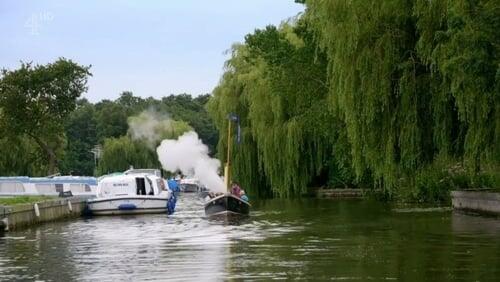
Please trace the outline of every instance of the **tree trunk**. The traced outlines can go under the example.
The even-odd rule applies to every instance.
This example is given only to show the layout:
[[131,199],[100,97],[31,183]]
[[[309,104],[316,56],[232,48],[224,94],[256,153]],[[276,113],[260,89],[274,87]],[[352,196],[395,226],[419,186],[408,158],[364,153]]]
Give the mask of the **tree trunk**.
[[54,155],[53,150],[50,151],[52,152],[47,152],[48,154],[49,163],[48,174],[51,175],[55,174],[56,172],[56,162],[57,162],[55,154]]
[[57,169],[57,158],[55,153],[53,149],[39,138],[35,136],[30,135],[35,141],[45,152],[48,158],[48,166],[49,164],[48,171],[48,175],[52,175],[56,173]]

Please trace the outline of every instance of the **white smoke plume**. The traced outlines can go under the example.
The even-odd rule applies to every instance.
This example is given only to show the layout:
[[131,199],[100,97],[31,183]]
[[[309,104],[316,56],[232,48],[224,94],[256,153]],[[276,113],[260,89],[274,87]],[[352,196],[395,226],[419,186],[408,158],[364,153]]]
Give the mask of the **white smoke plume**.
[[165,138],[177,137],[184,132],[191,130],[191,127],[185,122],[171,119],[168,114],[160,113],[153,109],[149,109],[136,116],[131,117],[128,119],[129,133],[133,140],[144,140],[153,150],[158,144],[158,142]]
[[219,169],[221,165],[220,161],[209,157],[208,152],[208,148],[198,137],[197,132],[190,131],[185,133],[176,140],[170,139],[163,140],[157,150],[159,160],[165,170],[172,172],[180,171],[185,175],[196,178],[209,189],[214,192],[225,192],[225,186],[223,180],[218,174]]
[[158,141],[160,137],[157,129],[160,125],[160,124],[164,123],[168,126],[171,125],[171,121],[168,115],[161,115],[157,112],[151,109],[141,113],[135,117],[129,118],[128,122],[129,126],[129,132],[133,140],[144,139],[150,144]]

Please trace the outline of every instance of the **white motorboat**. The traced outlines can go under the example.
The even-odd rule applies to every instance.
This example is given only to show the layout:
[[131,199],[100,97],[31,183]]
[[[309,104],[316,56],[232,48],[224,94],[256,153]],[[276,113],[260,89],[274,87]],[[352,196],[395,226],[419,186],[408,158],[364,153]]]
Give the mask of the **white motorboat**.
[[170,214],[174,212],[176,199],[172,192],[168,189],[164,179],[153,174],[145,173],[135,173],[131,174],[126,174],[106,176],[100,179],[98,184],[96,198],[87,200],[89,212],[94,215],[110,215],[133,214],[164,213]]
[[190,193],[194,193],[199,192],[202,190],[202,186],[200,182],[196,179],[192,178],[184,178],[182,179],[181,179],[179,184],[180,190],[181,192]]

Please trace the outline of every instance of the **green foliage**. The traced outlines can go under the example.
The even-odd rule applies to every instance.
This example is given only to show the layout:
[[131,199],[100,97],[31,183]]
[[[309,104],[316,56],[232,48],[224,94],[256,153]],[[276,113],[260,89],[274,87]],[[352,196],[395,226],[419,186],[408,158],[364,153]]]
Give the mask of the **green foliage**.
[[200,138],[209,148],[211,154],[215,154],[216,150],[216,145],[218,141],[218,133],[211,118],[206,111],[205,106],[209,99],[210,95],[200,95],[194,98],[186,94],[182,94],[180,95],[172,95],[162,98],[161,103],[155,103],[158,112],[168,113],[169,117],[178,121],[184,121],[197,132]]
[[[447,201],[449,189],[498,185],[500,154],[500,4],[495,0],[459,1],[394,0],[384,1],[319,0],[306,2],[307,10],[296,21],[283,24],[279,27],[270,26],[246,36],[245,43],[233,46],[231,58],[226,62],[226,70],[207,107],[220,132],[219,151],[221,160],[225,159],[227,115],[234,112],[240,116],[244,142],[234,150],[233,173],[244,186],[259,193],[289,196],[302,193],[307,185],[358,186],[380,188],[388,198],[408,194],[408,199],[430,201]],[[461,168],[461,174],[450,171],[458,162]]]
[[[105,143],[110,151],[105,152],[103,163],[98,170],[102,172],[125,170],[131,165],[138,167],[159,167],[153,147],[157,144],[147,144],[143,141],[133,142],[126,136],[129,131],[128,119],[140,119],[139,114],[147,109],[155,109],[159,115],[172,117],[169,122],[161,122],[150,130],[157,134],[157,139],[174,138],[186,131],[194,128],[204,142],[215,152],[218,134],[205,109],[209,95],[203,95],[193,98],[188,94],[171,95],[160,100],[152,98],[143,99],[135,96],[129,91],[124,91],[116,101],[104,100],[93,105],[84,99],[76,100],[86,89],[86,84],[89,74],[89,67],[80,66],[67,59],[60,59],[53,63],[41,66],[23,63],[19,69],[14,71],[2,70],[0,80],[0,175],[15,175],[42,176],[53,173],[57,170],[64,174],[83,175],[93,175],[96,169],[92,149],[97,145]],[[123,153],[130,157],[119,161]],[[120,144],[128,146],[121,150],[117,148]]]
[[46,155],[48,163],[48,173],[55,173],[56,164],[65,145],[64,130],[64,120],[76,106],[76,100],[86,89],[87,78],[90,74],[89,67],[80,66],[70,60],[60,59],[55,62],[45,65],[38,65],[34,66],[30,63],[22,63],[20,68],[12,71],[3,69],[1,73],[0,88],[0,106],[1,112],[0,127],[4,136],[26,136],[32,139]]
[[67,140],[66,154],[61,164],[61,170],[63,174],[80,175],[93,175],[95,166],[94,161],[94,156],[91,152],[92,148],[97,144],[97,129],[94,106],[85,100],[80,100],[76,109],[70,115],[66,121],[65,129]]
[[127,119],[129,115],[126,107],[118,103],[107,100],[103,100],[95,105],[95,116],[96,122],[97,138],[99,142],[103,142],[107,138],[113,137],[117,138],[126,134],[128,129]]
[[[103,143],[102,154],[97,171],[98,175],[125,170],[132,166],[139,168],[161,168],[156,155],[156,148],[163,139],[177,138],[185,132],[193,129],[199,133],[201,139],[210,147],[214,148],[217,141],[217,133],[204,107],[208,100],[208,96],[204,95],[193,98],[189,95],[171,95],[160,100],[156,100],[152,98],[144,99],[134,96],[129,92],[125,92],[115,101],[103,101],[95,105],[95,114],[97,137],[97,141]],[[93,160],[88,159],[86,164],[93,167]],[[96,143],[87,143],[92,147]],[[82,157],[76,159],[82,160]]]
[[24,204],[34,204],[34,203],[57,199],[57,197],[47,196],[15,196],[17,197],[1,198],[0,199],[0,205],[7,206],[19,205]]
[[120,171],[124,171],[128,169],[132,166],[136,168],[157,168],[161,167],[155,152],[143,142],[135,141],[127,136],[123,136],[118,138],[111,138],[105,139],[103,147],[103,153],[99,162],[98,171],[99,175]]
[[35,143],[29,138],[25,136],[12,136],[10,137],[5,137],[0,139],[0,174],[3,176],[41,176],[46,175],[47,169],[48,168],[43,153]]
[[[343,133],[342,122],[327,109],[326,59],[323,54],[316,52],[316,45],[306,23],[300,20],[294,27],[286,23],[279,28],[270,26],[263,30],[256,30],[254,34],[246,35],[246,45],[234,45],[232,58],[227,62],[227,70],[220,84],[214,91],[214,95],[207,107],[220,131],[219,158],[225,160],[227,114],[236,113],[240,116],[243,135],[243,143],[235,147],[232,176],[255,194],[267,195],[290,196],[303,193],[309,184],[320,185],[326,184],[321,175],[334,171],[343,171],[346,175],[350,175],[349,157],[333,155],[335,150],[341,150],[346,147],[345,140],[337,136]],[[352,180],[348,176],[343,181],[350,184]]]

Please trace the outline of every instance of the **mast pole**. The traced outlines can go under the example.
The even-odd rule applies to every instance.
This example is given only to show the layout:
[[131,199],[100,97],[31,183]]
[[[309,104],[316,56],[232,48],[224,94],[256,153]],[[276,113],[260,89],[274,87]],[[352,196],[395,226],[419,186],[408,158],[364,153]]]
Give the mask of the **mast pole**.
[[229,193],[230,189],[230,163],[231,143],[231,131],[232,121],[233,120],[229,119],[228,129],[227,146],[227,153],[225,171],[225,178],[224,176],[226,188]]

